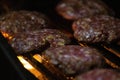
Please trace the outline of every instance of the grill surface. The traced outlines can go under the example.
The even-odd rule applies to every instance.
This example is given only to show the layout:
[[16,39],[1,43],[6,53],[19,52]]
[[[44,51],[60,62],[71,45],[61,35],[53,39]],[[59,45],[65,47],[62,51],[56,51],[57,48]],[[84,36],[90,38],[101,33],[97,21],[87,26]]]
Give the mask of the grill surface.
[[[74,76],[66,76],[63,74],[56,68],[50,64],[46,61],[43,61],[45,60],[41,58],[43,62],[39,62],[38,60],[34,58],[35,57],[33,56],[37,54],[27,54],[23,55],[22,56],[27,60],[37,69],[45,75],[47,75],[45,76],[49,79],[47,80],[74,80]],[[93,45],[89,45],[81,43],[82,46],[87,46],[94,47],[100,51],[104,57],[106,61],[106,64],[102,67],[105,68],[109,68],[114,69],[118,71],[120,71],[120,63],[119,65],[120,57],[120,52],[119,50],[120,46],[115,44],[103,44],[105,45],[101,44]],[[41,54],[37,53],[39,55]]]
[[[33,1],[27,0],[25,1],[21,0],[24,2],[21,6],[20,4],[18,9],[24,9],[34,11],[32,10],[37,11],[39,11],[44,13],[50,17],[56,24],[57,25],[62,26],[60,27],[64,29],[66,26],[70,26],[71,25],[69,21],[67,22],[63,19],[60,17],[58,17],[58,14],[54,14],[52,13],[56,13],[54,9],[52,9],[56,6],[54,5],[60,0],[53,0],[53,2],[46,2],[46,0],[40,0],[35,2],[34,0]],[[91,45],[83,43],[80,44],[83,46],[90,46],[94,47],[100,51],[103,55],[106,61],[106,65],[103,67],[108,68],[112,68],[118,71],[120,71],[120,45],[115,44],[117,43],[107,44],[101,44]],[[20,55],[22,56],[29,62],[39,71],[45,75],[47,79],[48,80],[72,80],[74,76],[72,76],[68,77],[63,74],[57,69],[55,68],[45,61],[43,62],[45,63],[42,63],[38,61],[33,57],[36,54],[30,53],[28,54],[24,54]],[[112,1],[106,0],[102,0],[106,3],[116,12],[116,17],[120,17],[119,13],[120,13],[118,9],[118,5],[119,5],[117,1],[111,0]],[[70,28],[67,27],[66,30],[72,32]],[[73,44],[77,44],[77,43],[73,38]],[[45,80],[46,80],[46,79],[42,79]],[[48,7],[49,5],[49,9]],[[58,23],[59,22],[61,23]]]

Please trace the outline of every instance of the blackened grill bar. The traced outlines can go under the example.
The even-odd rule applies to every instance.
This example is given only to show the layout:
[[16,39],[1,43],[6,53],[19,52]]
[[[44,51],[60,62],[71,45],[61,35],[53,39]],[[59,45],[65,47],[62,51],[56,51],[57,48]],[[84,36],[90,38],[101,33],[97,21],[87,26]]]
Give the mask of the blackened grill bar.
[[109,51],[113,53],[120,58],[120,46],[116,44],[106,44],[108,45],[103,45],[103,47],[107,49]]
[[[120,71],[120,66],[119,62],[120,60],[120,56],[119,45],[114,45],[116,44],[112,45],[114,44],[99,44],[95,45],[87,45],[90,46],[97,48],[102,54],[102,55],[112,63],[114,63],[117,69],[118,68]],[[114,67],[110,65],[110,63],[107,63],[112,67]]]

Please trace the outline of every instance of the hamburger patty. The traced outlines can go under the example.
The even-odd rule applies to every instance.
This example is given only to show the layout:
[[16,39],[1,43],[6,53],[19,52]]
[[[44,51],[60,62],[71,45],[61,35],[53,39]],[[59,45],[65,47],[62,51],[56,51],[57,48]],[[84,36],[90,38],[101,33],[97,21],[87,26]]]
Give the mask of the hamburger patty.
[[106,15],[96,15],[98,16],[94,16],[87,18],[79,19],[73,22],[72,27],[74,32],[74,36],[79,42],[94,43],[101,42],[105,42],[109,43],[116,40],[120,38],[120,33],[119,35],[120,29],[120,19]]
[[76,76],[75,80],[120,80],[120,73],[118,73],[118,72],[111,69],[96,69],[89,71],[81,75],[81,74],[77,76]]
[[[10,44],[13,48],[17,54],[20,54],[29,52],[35,50],[39,50],[43,47],[47,45],[50,45],[50,47],[62,46],[62,45],[70,43],[70,39],[63,33],[58,30],[54,29],[44,29],[40,30],[32,31],[30,32],[18,33],[10,39],[8,40]],[[46,50],[46,47],[45,48]]]
[[80,73],[84,72],[90,69],[95,67],[99,67],[103,66],[104,61],[102,56],[96,49],[89,47],[82,47],[78,45],[64,45],[66,46],[55,47],[57,48],[53,47],[49,48],[45,51],[42,54],[43,59],[46,59],[48,62],[56,67],[65,74],[67,75],[71,75],[76,74],[79,72]]
[[111,12],[113,15],[114,12],[110,9],[109,9],[107,5],[100,0],[63,0],[59,2],[56,6],[56,10],[60,16],[61,15],[63,18],[70,20],[75,20],[79,18],[83,18],[92,16],[102,14],[110,14],[111,16]]
[[10,35],[15,35],[17,33],[28,32],[34,30],[39,30],[44,28],[48,28],[52,27],[52,25],[49,19],[44,14],[36,12],[37,11],[29,11],[22,10],[18,11],[12,11],[6,14],[1,16],[0,19],[0,31],[7,33]]

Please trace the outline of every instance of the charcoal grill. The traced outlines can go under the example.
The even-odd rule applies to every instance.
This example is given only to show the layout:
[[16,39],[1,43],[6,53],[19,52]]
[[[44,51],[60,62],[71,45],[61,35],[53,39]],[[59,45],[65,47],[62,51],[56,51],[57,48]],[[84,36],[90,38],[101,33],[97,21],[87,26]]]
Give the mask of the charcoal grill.
[[[37,78],[27,70],[25,69],[18,59],[17,56],[11,47],[7,42],[7,41],[0,32],[0,64],[2,65],[2,69],[4,69],[4,72],[2,72],[3,76],[10,75],[9,79],[14,80],[40,80]],[[42,80],[73,80],[74,76],[67,76],[61,73],[60,71],[43,59],[44,62],[41,62],[35,58],[36,55],[40,55],[39,53],[33,54],[34,53],[31,53],[27,54],[19,55],[21,56],[26,60],[42,74],[44,78],[39,79]],[[94,47],[99,50],[100,50],[104,57],[106,61],[106,65],[103,66],[106,68],[110,68],[114,69],[118,71],[120,71],[120,45],[115,44],[117,43],[105,44],[99,44],[89,45],[84,43],[80,43],[81,46],[89,46]],[[33,1],[30,2],[26,0],[25,3],[27,3],[19,7],[19,9],[27,9],[32,11],[33,10],[39,11],[40,10],[44,12],[42,13],[47,13],[48,17],[49,15],[51,19],[55,21],[54,22],[62,27],[64,27],[64,23],[66,22],[67,27],[69,24],[70,23],[65,21],[59,17],[57,17],[57,14],[52,14],[56,12],[53,10],[48,10],[54,8],[56,3],[59,1],[57,0],[53,0],[53,2],[50,2],[41,0],[41,4],[39,0],[38,2],[42,5],[40,6],[44,6],[45,7],[40,7],[43,9],[39,9],[39,4],[35,3],[33,3]],[[119,5],[117,1],[111,0],[112,1],[106,0],[102,0],[106,3],[113,9],[116,13],[115,17],[120,17],[119,13],[118,8]],[[59,23],[58,23],[60,20],[63,25],[62,25]],[[47,8],[47,10],[43,11],[45,10],[42,8]],[[46,7],[51,6],[49,9]],[[5,79],[7,78],[3,77],[4,80],[7,80]],[[74,42],[76,40],[73,40],[73,44]],[[67,30],[69,31],[69,27]],[[30,7],[33,6],[35,7]]]

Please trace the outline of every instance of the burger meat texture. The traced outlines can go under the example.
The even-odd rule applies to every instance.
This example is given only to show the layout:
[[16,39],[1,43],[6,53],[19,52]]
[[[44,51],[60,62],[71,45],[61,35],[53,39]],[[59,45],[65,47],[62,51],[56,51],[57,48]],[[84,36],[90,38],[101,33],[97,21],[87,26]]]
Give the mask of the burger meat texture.
[[[17,54],[27,53],[34,50],[38,50],[45,46],[47,46],[44,48],[46,49],[46,47],[51,47],[61,46],[67,44],[71,43],[70,42],[70,40],[65,34],[58,30],[54,29],[44,29],[40,30],[32,31],[30,32],[18,33],[10,39],[8,41],[13,48]],[[45,45],[50,45],[48,46]]]
[[[59,2],[56,6],[56,10],[58,13],[60,15],[64,18],[68,20],[75,20],[79,18],[83,18],[92,16],[102,14],[107,14],[112,15],[115,13],[110,9],[109,9],[107,5],[103,2],[100,0],[63,0]],[[110,14],[111,13],[113,14]]]
[[92,70],[82,74],[75,77],[75,80],[120,80],[120,73],[112,69],[96,69]]
[[79,73],[77,72],[81,73],[89,70],[90,69],[91,69],[95,67],[102,67],[104,63],[103,57],[96,49],[89,47],[82,47],[78,45],[67,45],[63,46],[60,46],[55,48],[55,47],[48,48],[47,50],[42,53],[42,57],[46,60],[51,64],[55,66],[58,70],[62,71],[64,74],[69,75],[73,75]]
[[47,17],[47,16],[41,13],[35,12],[37,11],[31,11],[21,10],[19,11],[12,11],[3,15],[0,16],[0,31],[4,32],[10,35],[15,35],[17,33],[28,32],[34,30],[39,30],[44,28],[48,28],[51,27],[52,23],[50,21]]
[[98,16],[94,16],[87,18],[79,19],[73,22],[72,27],[72,28],[74,32],[74,36],[79,42],[94,43],[104,42],[109,43],[113,41],[115,41],[119,39],[120,37],[120,33],[119,35],[120,29],[120,19],[106,15],[96,15]]

